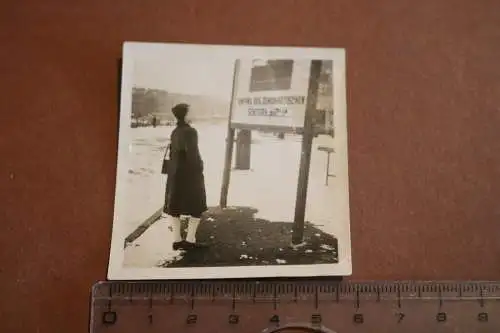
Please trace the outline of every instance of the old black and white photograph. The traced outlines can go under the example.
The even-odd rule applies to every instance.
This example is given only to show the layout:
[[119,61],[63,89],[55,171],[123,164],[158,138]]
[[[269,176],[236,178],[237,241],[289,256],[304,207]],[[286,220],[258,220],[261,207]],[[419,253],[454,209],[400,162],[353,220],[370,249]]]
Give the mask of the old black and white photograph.
[[272,47],[126,42],[123,47],[120,95],[120,116],[114,216],[108,275],[108,279],[182,279],[347,276],[352,272],[349,210],[346,85],[346,52],[340,48]]

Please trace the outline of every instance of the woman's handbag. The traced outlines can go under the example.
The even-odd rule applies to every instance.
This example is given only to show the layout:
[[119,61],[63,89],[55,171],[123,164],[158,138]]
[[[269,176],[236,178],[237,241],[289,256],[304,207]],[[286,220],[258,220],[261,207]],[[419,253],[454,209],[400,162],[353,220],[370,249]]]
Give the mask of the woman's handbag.
[[161,173],[167,175],[169,174],[170,165],[171,163],[169,155],[170,149],[170,143],[167,147],[163,160],[162,168]]

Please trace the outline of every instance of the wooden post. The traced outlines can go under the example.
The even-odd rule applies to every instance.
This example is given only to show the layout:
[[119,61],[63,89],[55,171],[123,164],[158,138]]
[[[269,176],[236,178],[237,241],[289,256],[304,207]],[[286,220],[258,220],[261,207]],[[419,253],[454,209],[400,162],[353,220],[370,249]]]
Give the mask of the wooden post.
[[235,66],[233,75],[232,94],[230,105],[228,122],[227,129],[226,146],[224,166],[222,184],[220,199],[220,203],[219,204],[221,208],[226,208],[229,189],[231,166],[232,158],[233,154],[235,129],[233,128],[231,123],[234,101],[236,93],[237,80],[239,73],[240,63],[239,59],[235,61]]
[[251,130],[242,129],[238,131],[236,142],[236,154],[235,169],[240,170],[250,170],[251,162]]
[[305,114],[300,164],[297,191],[295,210],[294,223],[293,228],[292,243],[295,245],[302,243],[303,239],[304,225],[309,175],[311,154],[314,130],[313,118],[317,105],[318,86],[319,88],[318,80],[321,72],[322,62],[321,60],[312,60],[311,63]]

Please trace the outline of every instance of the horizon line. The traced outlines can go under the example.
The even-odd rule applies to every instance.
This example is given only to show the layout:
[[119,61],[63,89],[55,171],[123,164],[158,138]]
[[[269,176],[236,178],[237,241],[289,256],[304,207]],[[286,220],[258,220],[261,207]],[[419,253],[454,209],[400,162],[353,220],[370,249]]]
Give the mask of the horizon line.
[[225,100],[230,101],[231,99],[230,97],[226,98],[223,97],[219,95],[200,94],[188,93],[180,92],[170,91],[160,88],[154,88],[134,85],[131,89],[138,89],[153,90],[160,91],[164,92],[168,94],[178,95],[193,96],[203,97],[207,97],[220,100]]

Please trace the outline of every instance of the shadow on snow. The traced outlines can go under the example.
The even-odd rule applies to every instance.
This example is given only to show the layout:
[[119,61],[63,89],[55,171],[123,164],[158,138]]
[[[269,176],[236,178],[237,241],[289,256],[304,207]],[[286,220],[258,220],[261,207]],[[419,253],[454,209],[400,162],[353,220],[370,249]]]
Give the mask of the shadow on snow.
[[[333,236],[322,231],[309,222],[305,222],[304,233],[304,243],[300,246],[295,248],[291,246],[293,222],[274,222],[254,217],[258,210],[248,207],[229,207],[223,210],[217,207],[209,209],[203,217],[197,232],[197,240],[209,246],[205,248],[192,250],[185,252],[177,258],[171,261],[164,262],[160,267],[201,267],[234,266],[269,265],[296,265],[317,264],[338,263],[338,240]],[[183,220],[183,228],[184,236],[187,226],[187,222]]]

